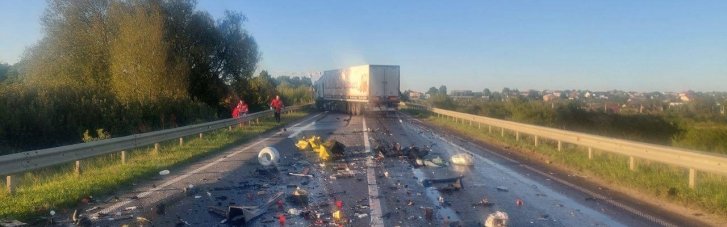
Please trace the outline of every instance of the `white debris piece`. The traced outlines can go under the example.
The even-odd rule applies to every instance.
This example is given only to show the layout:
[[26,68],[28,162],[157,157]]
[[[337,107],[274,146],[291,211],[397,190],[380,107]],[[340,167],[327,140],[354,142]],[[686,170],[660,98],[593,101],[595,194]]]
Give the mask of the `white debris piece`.
[[456,165],[463,165],[470,166],[474,165],[474,162],[471,156],[465,153],[461,153],[459,154],[453,155],[451,158],[451,162]]
[[258,156],[258,160],[260,164],[264,166],[277,165],[278,162],[280,157],[279,152],[273,147],[265,147],[259,152]]
[[288,211],[288,212],[290,215],[294,215],[295,216],[300,215],[301,211],[295,208],[290,208]]
[[508,225],[508,222],[509,218],[506,212],[497,211],[494,213],[489,214],[485,222],[485,227],[504,227]]
[[167,175],[171,172],[168,170],[163,170],[159,172],[159,175],[165,176],[163,175]]
[[0,226],[7,227],[14,227],[27,226],[27,224],[19,221],[17,220],[0,220]]

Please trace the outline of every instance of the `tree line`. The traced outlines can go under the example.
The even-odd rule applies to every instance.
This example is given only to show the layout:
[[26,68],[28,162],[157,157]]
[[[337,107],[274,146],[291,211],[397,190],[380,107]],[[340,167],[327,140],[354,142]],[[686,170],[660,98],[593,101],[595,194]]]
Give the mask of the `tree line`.
[[[50,0],[41,21],[44,35],[39,42],[27,49],[19,62],[13,65],[0,64],[0,154],[81,142],[82,137],[99,137],[108,135],[95,135],[99,128],[115,137],[229,117],[229,111],[241,98],[248,102],[253,110],[263,109],[272,97],[277,93],[278,83],[265,72],[253,77],[260,55],[256,41],[244,27],[247,18],[241,13],[228,11],[220,18],[214,18],[207,12],[196,9],[196,0]],[[303,102],[306,98],[298,97],[287,103]],[[306,85],[294,84],[295,89]],[[290,93],[290,88],[285,86],[285,92]]]

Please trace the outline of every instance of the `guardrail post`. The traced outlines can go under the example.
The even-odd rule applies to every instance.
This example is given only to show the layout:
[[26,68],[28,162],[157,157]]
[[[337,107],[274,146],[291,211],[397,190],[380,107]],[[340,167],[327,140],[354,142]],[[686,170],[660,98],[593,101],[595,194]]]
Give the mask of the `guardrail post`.
[[256,121],[256,125],[259,125],[259,118],[256,118],[255,121]]
[[559,139],[557,142],[557,150],[560,151],[562,150],[562,143]]
[[154,146],[153,153],[156,155],[159,151],[160,147],[159,143],[155,143]]
[[14,181],[13,176],[9,175],[7,176],[6,177],[6,188],[7,192],[11,194],[14,193],[15,189],[16,182]]
[[472,120],[469,120],[469,125],[472,126],[473,124]]
[[122,165],[125,165],[126,163],[126,152],[127,151],[123,150],[121,152],[121,161]]
[[520,133],[517,131],[515,132],[516,136],[516,141],[519,141],[520,137]]
[[490,125],[488,125],[488,132],[491,133],[492,133],[492,126]]
[[228,131],[232,131],[232,126],[228,126]]
[[504,137],[504,128],[501,128],[501,136]]
[[635,159],[633,156],[629,156],[629,168],[631,171],[635,171],[636,170],[636,166]]
[[593,151],[592,147],[588,147],[588,159],[591,160],[593,159]]
[[74,173],[77,175],[80,175],[82,173],[81,162],[80,160],[76,160],[75,163]]
[[481,129],[481,124],[482,123],[478,122],[478,129]]
[[689,171],[689,188],[694,189],[696,188],[696,170],[692,168],[690,168]]
[[183,137],[180,137],[179,140],[179,146],[183,146],[184,142],[184,141]]
[[534,137],[534,145],[536,148],[539,144],[539,138],[536,134]]
[[199,133],[199,139],[202,139],[203,137],[203,133]]

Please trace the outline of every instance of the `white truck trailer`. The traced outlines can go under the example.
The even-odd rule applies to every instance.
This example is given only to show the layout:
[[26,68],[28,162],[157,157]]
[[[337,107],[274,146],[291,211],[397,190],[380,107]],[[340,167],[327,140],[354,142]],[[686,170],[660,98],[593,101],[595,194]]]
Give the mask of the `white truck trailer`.
[[399,98],[400,82],[400,67],[397,65],[361,65],[340,69],[324,71],[322,77],[314,83],[317,106],[324,109],[331,110],[337,110],[355,114],[359,114],[365,111],[396,111],[400,102]]

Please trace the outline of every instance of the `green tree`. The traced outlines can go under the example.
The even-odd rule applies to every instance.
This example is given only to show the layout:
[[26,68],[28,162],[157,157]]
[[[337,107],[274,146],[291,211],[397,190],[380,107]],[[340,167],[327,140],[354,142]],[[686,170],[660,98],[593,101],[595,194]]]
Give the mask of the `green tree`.
[[263,109],[267,108],[269,103],[275,96],[277,94],[275,81],[272,77],[267,71],[263,70],[257,76],[252,78],[250,82],[250,87],[249,91],[245,97],[251,97],[249,98],[251,108],[258,109]]
[[0,63],[0,82],[4,81],[8,76],[11,66],[6,63]]
[[110,14],[116,26],[116,33],[110,46],[111,50],[110,64],[112,90],[122,103],[136,102],[142,104],[153,104],[168,100],[180,99],[186,97],[186,78],[170,73],[175,66],[168,64],[167,56],[169,52],[167,43],[164,39],[164,17],[160,6],[153,2],[143,2],[121,3],[114,2],[111,7]]
[[112,26],[108,21],[108,0],[85,0],[71,1],[55,0],[49,2],[45,13],[41,19],[45,36],[38,44],[30,48],[24,57],[28,62],[25,68],[28,75],[23,78],[35,86],[64,86],[71,88],[93,90],[101,93],[108,89],[109,46]]
[[435,87],[430,87],[428,91],[424,94],[434,95],[439,93],[439,90]]
[[488,97],[492,95],[491,91],[487,88],[486,87],[483,91],[483,96],[488,96]]

